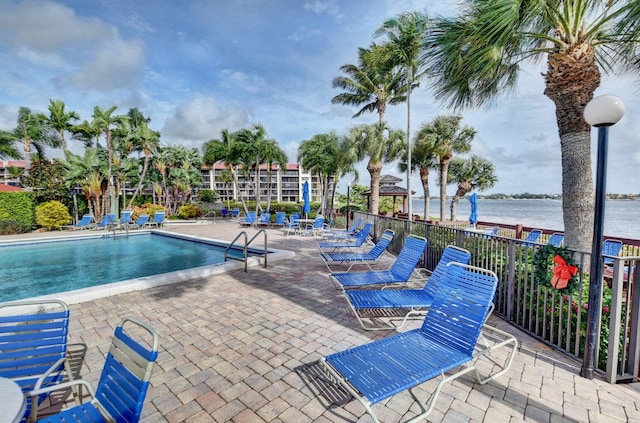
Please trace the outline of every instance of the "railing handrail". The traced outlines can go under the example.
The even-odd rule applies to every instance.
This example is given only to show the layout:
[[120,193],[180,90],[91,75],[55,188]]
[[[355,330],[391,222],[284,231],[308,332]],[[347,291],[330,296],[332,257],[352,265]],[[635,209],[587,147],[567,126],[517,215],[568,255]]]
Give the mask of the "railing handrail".
[[264,267],[267,268],[267,255],[268,250],[267,245],[267,233],[265,229],[261,229],[247,242],[246,246],[250,245],[258,236],[261,233],[265,234],[264,235]]
[[244,236],[243,257],[244,265],[244,271],[247,272],[247,258],[248,254],[247,253],[248,237],[246,232],[245,231],[241,231],[225,249],[224,255],[225,261],[226,263],[228,256],[228,252],[229,250],[236,242],[241,236]]

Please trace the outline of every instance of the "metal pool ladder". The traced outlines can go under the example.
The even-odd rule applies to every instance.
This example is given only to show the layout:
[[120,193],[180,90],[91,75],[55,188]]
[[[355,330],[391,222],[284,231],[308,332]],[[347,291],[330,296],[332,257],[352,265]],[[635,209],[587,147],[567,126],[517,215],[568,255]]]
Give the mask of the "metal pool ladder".
[[[262,232],[264,235],[264,267],[267,268],[267,234],[264,229],[260,229],[249,241],[248,236],[245,231],[240,232],[229,245],[225,248],[224,256],[225,262],[228,260],[233,260],[244,261],[244,271],[247,273],[248,247]],[[243,251],[243,257],[239,258],[227,255],[229,250],[242,236],[244,240]]]

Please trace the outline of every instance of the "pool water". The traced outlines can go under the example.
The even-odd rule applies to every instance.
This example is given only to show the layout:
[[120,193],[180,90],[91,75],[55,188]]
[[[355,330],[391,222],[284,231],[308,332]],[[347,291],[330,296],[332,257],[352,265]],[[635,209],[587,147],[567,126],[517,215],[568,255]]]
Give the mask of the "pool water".
[[[90,287],[197,267],[211,265],[224,262],[224,251],[226,246],[177,238],[155,234],[145,234],[123,237],[107,237],[5,246],[0,246],[0,302],[21,299]],[[230,249],[229,256],[242,257],[242,251]]]

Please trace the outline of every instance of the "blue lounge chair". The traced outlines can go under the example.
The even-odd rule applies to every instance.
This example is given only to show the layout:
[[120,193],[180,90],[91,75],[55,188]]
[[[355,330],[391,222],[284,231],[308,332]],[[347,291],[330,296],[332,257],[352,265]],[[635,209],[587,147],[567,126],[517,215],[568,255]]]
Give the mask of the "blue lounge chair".
[[240,214],[240,212],[238,208],[233,208],[231,211],[231,217],[234,218],[238,218]]
[[362,253],[351,252],[343,253],[320,253],[320,256],[330,273],[335,271],[332,266],[348,265],[349,267],[344,271],[348,272],[356,265],[363,264],[368,266],[370,271],[372,270],[371,265],[378,262],[390,244],[395,234],[394,231],[389,229],[385,231],[380,239],[369,251]]
[[[58,414],[47,417],[40,421],[49,423],[78,422],[138,422],[140,418],[144,401],[153,369],[158,353],[158,336],[152,328],[141,322],[131,318],[127,318],[115,329],[114,338],[108,352],[95,394],[91,384],[83,380],[76,380],[62,383],[56,387],[35,390],[34,394],[53,391],[62,388],[79,385],[86,387],[92,398],[89,402],[64,410]],[[150,348],[133,338],[133,334],[141,337],[143,332],[148,332],[151,338],[148,342]],[[135,326],[135,332],[126,333],[124,327]]]
[[409,235],[405,241],[402,249],[390,269],[373,271],[334,273],[330,274],[330,279],[335,283],[337,287],[343,290],[352,288],[373,287],[385,287],[390,285],[407,284],[411,279],[412,275],[424,253],[427,243],[426,239],[413,235]]
[[322,234],[325,223],[323,215],[315,218],[313,224],[308,224],[305,229],[305,235],[311,236],[320,235]]
[[143,228],[145,224],[149,221],[150,216],[147,214],[141,214],[136,220],[134,223],[131,223],[126,226],[130,229],[139,229]]
[[148,227],[154,226],[158,228],[163,225],[163,224],[165,217],[165,212],[163,211],[155,211],[152,220],[145,223],[144,226],[150,226]]
[[345,249],[352,249],[362,247],[367,240],[374,225],[370,222],[366,222],[362,230],[361,229],[356,235],[349,238],[345,238],[341,240],[332,242],[328,241],[318,243],[318,247],[321,251],[326,250],[331,250],[334,252],[338,252]]
[[93,215],[89,214],[85,214],[76,224],[62,226],[63,229],[78,230],[90,229],[94,226],[92,222],[93,222]]
[[[436,267],[422,289],[398,289],[376,290],[351,290],[345,291],[345,296],[361,326],[366,330],[385,330],[402,328],[411,317],[425,314],[431,306],[441,284],[446,283],[446,266],[450,263],[454,262],[468,265],[471,255],[469,251],[453,246],[447,246]],[[393,325],[393,321],[383,322],[380,317],[370,314],[374,310],[385,310],[385,315],[390,311],[400,311],[399,315],[391,316],[403,319],[398,326]],[[381,325],[376,323],[381,321]]]
[[363,218],[356,218],[350,227],[345,230],[331,230],[325,231],[323,235],[328,239],[339,238],[343,238],[355,235],[358,230],[363,222]]
[[271,224],[271,214],[267,212],[265,212],[261,214],[257,223],[258,226],[270,226]]
[[224,208],[220,211],[222,219],[223,218],[228,218],[230,215],[229,211],[226,209]]
[[564,238],[564,234],[560,233],[553,233],[550,237],[547,242],[547,245],[552,245],[556,247],[560,247],[562,245]]
[[69,310],[64,302],[56,300],[46,301],[21,301],[0,304],[0,377],[11,379],[20,386],[25,395],[26,401],[25,417],[37,418],[37,407],[50,395],[46,392],[35,395],[28,395],[33,389],[41,387],[50,387],[61,383],[66,372],[67,377],[72,378],[71,370],[66,356],[69,319]]
[[527,247],[533,247],[540,237],[542,235],[542,231],[537,229],[532,229],[522,243],[522,246]]
[[250,226],[256,223],[256,212],[252,211],[249,212],[248,212],[245,218],[240,220],[240,222],[239,222],[241,226]]
[[623,245],[622,241],[613,239],[608,239],[603,242],[603,249],[602,253],[604,257],[604,265],[610,265],[615,261],[613,257],[617,257],[622,249]]
[[115,214],[105,214],[101,221],[94,226],[93,225],[92,229],[101,230],[109,228],[115,221],[116,218]]
[[284,227],[283,225],[283,230],[286,236],[292,232],[295,234],[300,232],[301,229],[299,221],[300,215],[296,213],[292,213],[289,218],[289,222],[285,223]]
[[[435,378],[442,378],[424,406],[411,407],[422,412],[411,420],[420,421],[431,412],[442,388],[454,380],[468,373],[472,373],[479,384],[485,384],[508,371],[515,355],[518,341],[512,335],[483,324],[491,308],[498,280],[494,273],[483,269],[453,263],[446,267],[446,284],[441,284],[421,327],[323,357],[319,363],[331,380],[340,385],[361,403],[375,422],[379,421],[373,410],[374,405],[403,391],[409,390]],[[478,370],[478,361],[491,361],[499,369],[483,378]],[[490,345],[477,345],[482,333],[483,328],[500,339]],[[494,350],[511,345],[508,355],[491,354]],[[412,391],[410,398],[416,401],[419,390]]]
[[284,227],[286,223],[286,213],[284,212],[277,212],[276,215],[275,220],[272,225],[273,226],[275,226]]
[[129,224],[133,223],[131,221],[133,211],[129,210],[123,210],[122,209],[120,218],[117,223],[117,227],[120,228],[126,228]]

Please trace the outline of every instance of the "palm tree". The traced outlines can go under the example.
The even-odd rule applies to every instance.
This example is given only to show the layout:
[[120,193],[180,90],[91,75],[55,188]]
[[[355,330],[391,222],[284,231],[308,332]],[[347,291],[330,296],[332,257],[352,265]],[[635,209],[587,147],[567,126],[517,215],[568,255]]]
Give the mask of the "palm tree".
[[33,114],[29,108],[25,107],[20,107],[18,114],[17,125],[15,129],[11,131],[0,131],[0,146],[4,145],[3,150],[8,156],[13,155],[15,158],[16,149],[7,147],[12,143],[20,143],[23,145],[25,164],[25,170],[24,174],[28,176],[31,160],[32,148],[35,148],[40,159],[45,159],[45,146],[58,147],[59,141],[56,136],[52,136],[50,129],[38,116]]
[[308,140],[303,141],[298,148],[298,155],[297,159],[304,169],[316,174],[321,188],[321,204],[320,213],[324,215],[327,205],[329,180],[336,177],[338,172],[339,158],[339,139],[334,131],[327,133],[317,134]]
[[281,168],[287,165],[288,158],[286,154],[279,146],[275,140],[270,139],[263,142],[260,147],[260,154],[264,162],[267,166],[267,198],[266,209],[270,211],[273,165],[276,164]]
[[230,170],[226,169],[219,174],[218,180],[224,184],[227,202],[227,209],[229,210],[231,209],[230,204],[231,195],[229,195],[227,187],[228,183],[229,184],[233,185],[234,180],[234,176],[232,172]]
[[363,106],[353,117],[358,117],[367,112],[377,112],[379,116],[379,123],[383,122],[387,105],[399,104],[405,100],[404,92],[403,77],[402,73],[391,68],[386,60],[385,47],[373,44],[369,49],[359,48],[359,65],[346,64],[340,67],[340,70],[347,74],[347,77],[335,77],[332,82],[333,88],[342,88],[344,92],[333,97],[331,101],[334,104],[340,104],[358,106]]
[[464,197],[468,193],[475,189],[479,191],[484,191],[494,186],[497,181],[493,164],[488,160],[473,154],[469,159],[455,158],[450,162],[450,171],[448,177],[448,183],[457,183],[458,187],[450,206],[450,221],[456,220],[456,209],[460,198]]
[[129,118],[121,115],[111,116],[117,107],[113,106],[105,110],[96,105],[92,114],[93,120],[91,124],[94,128],[99,128],[101,133],[104,133],[108,157],[108,163],[107,180],[109,195],[109,206],[110,212],[117,215],[118,210],[117,199],[115,192],[115,185],[113,175],[114,157],[117,153],[112,141],[112,128],[117,125],[121,125]]
[[12,132],[4,131],[0,131],[0,157],[5,158],[12,158],[17,159],[21,157],[20,153],[14,145],[15,137]]
[[402,130],[389,128],[384,122],[373,124],[356,126],[350,129],[346,142],[348,142],[358,160],[363,160],[367,155],[369,158],[367,169],[371,177],[370,186],[370,195],[369,212],[377,215],[379,206],[379,185],[383,164],[390,162],[398,158],[406,149],[404,142],[404,134]]
[[76,111],[65,111],[66,104],[63,101],[50,99],[50,103],[48,107],[49,112],[49,116],[41,115],[41,117],[47,125],[57,131],[63,151],[67,151],[67,144],[65,136],[65,132],[71,132],[74,126],[72,122],[80,119]]
[[[406,142],[407,146],[407,162],[412,164],[410,133],[411,135],[410,114],[411,109],[410,98],[411,92],[427,74],[422,57],[423,39],[427,32],[429,20],[426,15],[420,12],[405,12],[399,16],[386,20],[374,35],[387,35],[388,41],[386,45],[390,63],[403,69],[404,73],[407,108]],[[409,220],[412,219],[411,184],[411,167],[407,167],[407,190],[409,198],[408,207]]]
[[[435,142],[435,136],[428,134],[426,135],[419,132],[414,138],[413,153],[411,157],[413,170],[419,169],[420,178],[424,193],[423,207],[424,209],[424,219],[428,221],[430,212],[430,199],[429,176],[429,171],[438,167]],[[399,164],[400,171],[405,172],[407,168],[408,157],[404,157]]]
[[433,23],[435,28],[429,36],[427,53],[437,98],[447,100],[450,105],[458,108],[480,106],[515,87],[522,62],[546,59],[547,69],[543,75],[545,83],[544,94],[554,102],[561,146],[563,210],[566,245],[580,251],[589,250],[593,225],[594,196],[591,167],[590,128],[583,118],[584,107],[592,98],[601,81],[601,73],[639,72],[638,41],[640,37],[640,1],[559,0],[502,2],[477,0],[466,0],[461,8],[465,12],[455,19],[440,18]]
[[94,215],[99,221],[105,213],[102,200],[107,187],[104,178],[104,172],[106,165],[104,158],[100,158],[100,150],[96,148],[89,148],[85,150],[84,156],[76,155],[67,150],[65,153],[65,160],[59,160],[65,170],[65,177],[68,188],[72,189],[80,186],[86,198],[90,213]]
[[460,127],[462,116],[438,116],[428,123],[424,123],[415,137],[419,139],[426,138],[430,138],[434,144],[435,152],[438,161],[440,172],[440,177],[439,181],[440,189],[440,221],[444,221],[446,203],[447,181],[448,166],[455,154],[468,152],[471,148],[471,143],[476,134],[476,130],[469,126]]
[[237,168],[242,162],[241,157],[241,150],[238,145],[237,139],[237,133],[232,133],[225,129],[221,130],[221,139],[213,139],[206,142],[203,146],[203,162],[208,165],[212,166],[217,162],[222,162],[232,174],[235,191],[237,192],[245,212],[249,212],[243,195],[239,188]]

